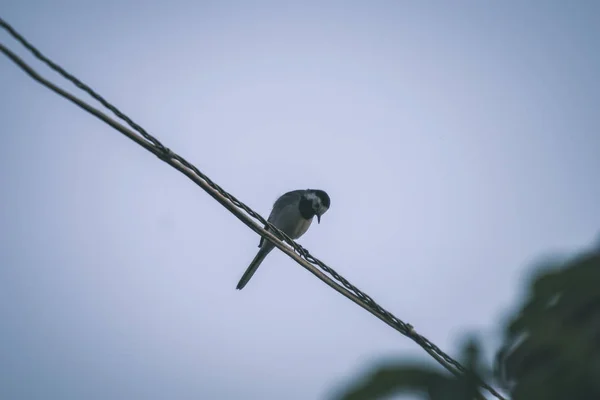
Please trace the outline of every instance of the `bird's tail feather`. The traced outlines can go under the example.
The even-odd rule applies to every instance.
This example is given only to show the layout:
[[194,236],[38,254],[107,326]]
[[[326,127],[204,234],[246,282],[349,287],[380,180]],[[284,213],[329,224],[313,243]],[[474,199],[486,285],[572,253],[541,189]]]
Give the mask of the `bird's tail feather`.
[[270,252],[274,247],[269,241],[263,245],[259,251],[244,273],[236,287],[237,291],[243,289],[254,274],[258,268],[265,258]]

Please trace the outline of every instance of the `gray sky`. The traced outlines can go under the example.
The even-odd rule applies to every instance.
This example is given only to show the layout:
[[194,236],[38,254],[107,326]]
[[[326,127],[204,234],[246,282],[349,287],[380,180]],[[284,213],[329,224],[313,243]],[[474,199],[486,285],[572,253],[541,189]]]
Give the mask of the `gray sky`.
[[[276,197],[289,190],[311,187],[326,189],[332,198],[331,210],[299,241],[314,254],[455,357],[465,333],[478,332],[492,355],[503,319],[518,302],[532,262],[547,254],[569,252],[585,247],[598,235],[600,194],[596,179],[600,166],[599,3],[594,1],[474,2],[276,2],[217,2],[51,1],[2,0],[0,14],[46,54],[102,94],[158,138],[265,217]],[[234,287],[255,253],[259,238],[189,180],[107,126],[31,80],[4,57],[0,57],[0,187],[0,397],[10,399],[323,399],[379,360],[398,356],[431,362],[419,347],[318,281],[279,251],[273,251],[243,292]],[[0,40],[69,90],[77,91],[38,63],[2,31]]]

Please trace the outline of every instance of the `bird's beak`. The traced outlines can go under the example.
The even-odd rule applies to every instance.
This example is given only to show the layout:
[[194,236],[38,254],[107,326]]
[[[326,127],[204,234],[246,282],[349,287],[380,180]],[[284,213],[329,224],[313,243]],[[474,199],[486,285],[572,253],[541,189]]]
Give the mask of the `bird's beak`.
[[318,213],[317,216],[318,224],[320,224],[320,219],[321,217]]

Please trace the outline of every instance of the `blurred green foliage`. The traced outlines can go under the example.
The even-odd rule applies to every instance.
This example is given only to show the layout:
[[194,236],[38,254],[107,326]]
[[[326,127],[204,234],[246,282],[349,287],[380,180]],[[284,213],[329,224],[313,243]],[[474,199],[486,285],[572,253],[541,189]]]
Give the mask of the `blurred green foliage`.
[[560,264],[545,269],[534,277],[528,296],[521,309],[505,329],[504,345],[497,355],[496,374],[505,387],[509,388],[513,399],[576,400],[600,399],[600,252],[595,249]]
[[[532,279],[522,306],[505,326],[503,345],[497,354],[494,374],[497,381],[509,394],[512,400],[600,400],[600,245],[592,250],[563,262],[545,265]],[[469,374],[462,377],[455,377],[441,368],[427,367],[400,360],[393,364],[376,366],[335,397],[340,400],[375,400],[401,393],[419,393],[423,399],[436,400],[470,400],[481,397],[481,392]],[[484,379],[488,370],[479,364],[479,347],[474,339],[468,339],[461,358],[466,368]]]
[[[393,365],[381,366],[377,367],[360,381],[362,382],[348,389],[337,397],[340,400],[370,400],[381,399],[392,394],[405,393],[420,393],[424,399],[439,400],[474,400],[476,395],[480,393],[477,384],[470,374],[458,377],[453,376],[442,369],[407,363],[399,361]],[[479,365],[479,346],[474,339],[467,341],[463,351],[462,361],[465,367],[472,371],[481,372]]]

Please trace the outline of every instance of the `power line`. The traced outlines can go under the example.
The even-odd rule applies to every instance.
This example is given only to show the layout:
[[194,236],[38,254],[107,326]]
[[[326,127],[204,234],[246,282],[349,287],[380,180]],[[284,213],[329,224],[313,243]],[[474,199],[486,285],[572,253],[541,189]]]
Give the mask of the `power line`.
[[[123,134],[187,176],[249,227],[272,243],[331,287],[418,344],[444,367],[456,376],[466,373],[467,369],[422,335],[418,334],[413,327],[398,318],[375,302],[372,298],[349,282],[330,267],[312,255],[305,249],[267,221],[257,213],[223,189],[181,156],[173,152],[117,108],[84,83],[45,56],[4,20],[0,17],[0,26],[25,47],[38,59],[98,101],[120,119],[127,123],[135,132],[127,128],[68,92],[58,87],[44,78],[6,47],[0,43],[0,51],[27,73],[32,78],[56,93],[74,103]],[[480,378],[477,378],[479,384],[497,398],[505,400],[498,392]],[[262,224],[265,228],[258,225],[248,217],[248,215]],[[288,244],[292,249],[284,245],[280,240]]]

